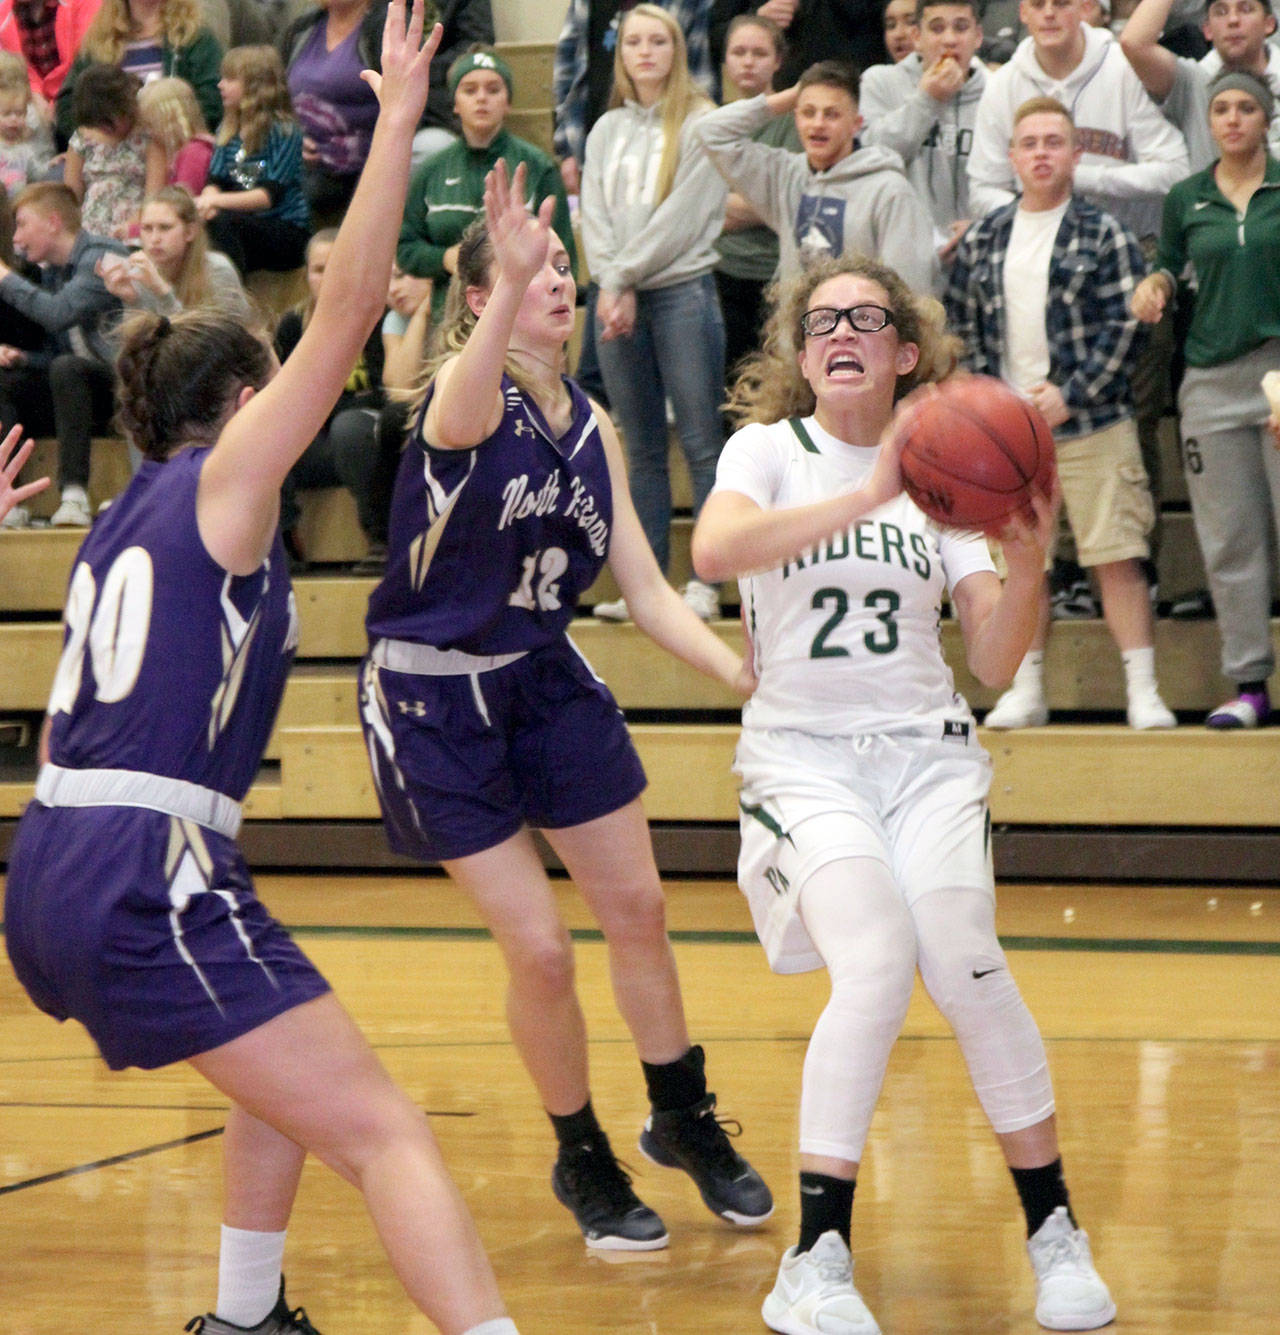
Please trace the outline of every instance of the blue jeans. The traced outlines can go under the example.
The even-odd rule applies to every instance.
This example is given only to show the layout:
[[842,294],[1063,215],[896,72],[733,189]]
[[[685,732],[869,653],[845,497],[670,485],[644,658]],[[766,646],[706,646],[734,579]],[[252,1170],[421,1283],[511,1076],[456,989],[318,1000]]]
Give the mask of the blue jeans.
[[640,521],[661,568],[667,570],[672,502],[668,466],[667,398],[672,404],[678,438],[691,475],[695,516],[713,487],[717,461],[724,441],[719,405],[724,392],[724,326],[713,277],[708,275],[656,290],[638,291],[636,324],[632,336],[597,343],[598,358],[611,405],[625,438],[632,495]]

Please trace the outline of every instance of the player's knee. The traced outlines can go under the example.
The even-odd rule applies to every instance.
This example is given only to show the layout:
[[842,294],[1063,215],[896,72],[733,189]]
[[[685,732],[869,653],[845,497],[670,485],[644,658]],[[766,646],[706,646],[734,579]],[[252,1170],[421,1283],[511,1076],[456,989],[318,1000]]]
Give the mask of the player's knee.
[[826,961],[832,984],[832,996],[838,1005],[848,1001],[862,1008],[882,1009],[887,1013],[905,1012],[913,989],[917,962],[916,942],[909,919],[870,923],[846,949],[835,951]]
[[601,927],[611,949],[640,948],[661,945],[666,941],[665,901],[660,885],[655,882],[651,884],[638,884],[625,893],[614,898],[607,912],[600,915]]
[[989,945],[967,948],[962,944],[950,949],[920,951],[920,970],[922,981],[935,1005],[954,1027],[972,1016],[982,1016],[1001,1009],[1019,995],[1002,950],[994,940]]
[[551,998],[562,996],[573,991],[575,976],[575,968],[572,944],[567,935],[555,936],[541,936],[523,943],[509,956],[513,982],[521,992]]

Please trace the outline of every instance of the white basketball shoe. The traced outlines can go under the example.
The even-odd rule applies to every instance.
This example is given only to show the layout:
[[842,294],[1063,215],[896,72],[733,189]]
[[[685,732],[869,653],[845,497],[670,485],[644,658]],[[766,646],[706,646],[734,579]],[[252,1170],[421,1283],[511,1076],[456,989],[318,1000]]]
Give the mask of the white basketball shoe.
[[1058,1206],[1027,1242],[1027,1249],[1036,1278],[1037,1296],[1035,1315],[1040,1325],[1050,1330],[1067,1331],[1093,1330],[1114,1321],[1117,1307],[1093,1264],[1087,1233],[1073,1226],[1066,1206]]
[[762,1315],[766,1326],[782,1335],[880,1335],[880,1328],[853,1284],[853,1262],[848,1248],[837,1231],[824,1232],[810,1251],[798,1253],[794,1246],[783,1255],[774,1289],[764,1301]]

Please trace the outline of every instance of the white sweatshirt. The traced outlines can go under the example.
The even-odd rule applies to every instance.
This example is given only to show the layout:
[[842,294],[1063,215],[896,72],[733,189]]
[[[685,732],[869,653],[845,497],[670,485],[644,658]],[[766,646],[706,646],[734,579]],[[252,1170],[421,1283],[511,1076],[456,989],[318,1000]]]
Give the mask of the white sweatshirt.
[[678,166],[669,194],[655,205],[657,175],[665,141],[661,103],[646,109],[630,101],[599,118],[588,137],[580,205],[583,240],[591,273],[605,292],[660,289],[710,273],[719,259],[714,245],[722,227],[728,191],[693,130],[701,115],[691,114],[681,127]]
[[979,217],[1012,200],[1019,186],[1008,157],[1016,108],[1033,97],[1054,96],[1070,110],[1084,151],[1075,175],[1075,189],[1128,226],[1140,238],[1159,235],[1163,198],[1171,186],[1191,173],[1185,140],[1150,98],[1109,30],[1085,26],[1085,54],[1075,69],[1062,80],[1053,79],[1040,67],[1031,37],[1022,40],[1009,63],[991,74],[979,103],[969,164],[969,203]]

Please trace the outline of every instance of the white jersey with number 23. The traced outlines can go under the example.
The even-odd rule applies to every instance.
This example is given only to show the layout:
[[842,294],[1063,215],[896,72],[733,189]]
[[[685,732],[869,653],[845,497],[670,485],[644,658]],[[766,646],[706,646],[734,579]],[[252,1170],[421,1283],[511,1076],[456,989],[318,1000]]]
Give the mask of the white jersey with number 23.
[[[983,535],[943,527],[926,517],[903,493],[847,529],[781,566],[739,579],[759,684],[743,712],[744,728],[788,728],[821,735],[909,732],[941,738],[951,729],[974,726],[968,706],[957,693],[940,645],[941,596],[970,574],[995,570]],[[870,476],[879,448],[851,445],[832,437],[811,417],[743,427],[726,443],[718,465],[716,490],[742,493],[766,510],[800,506],[854,490]]]

